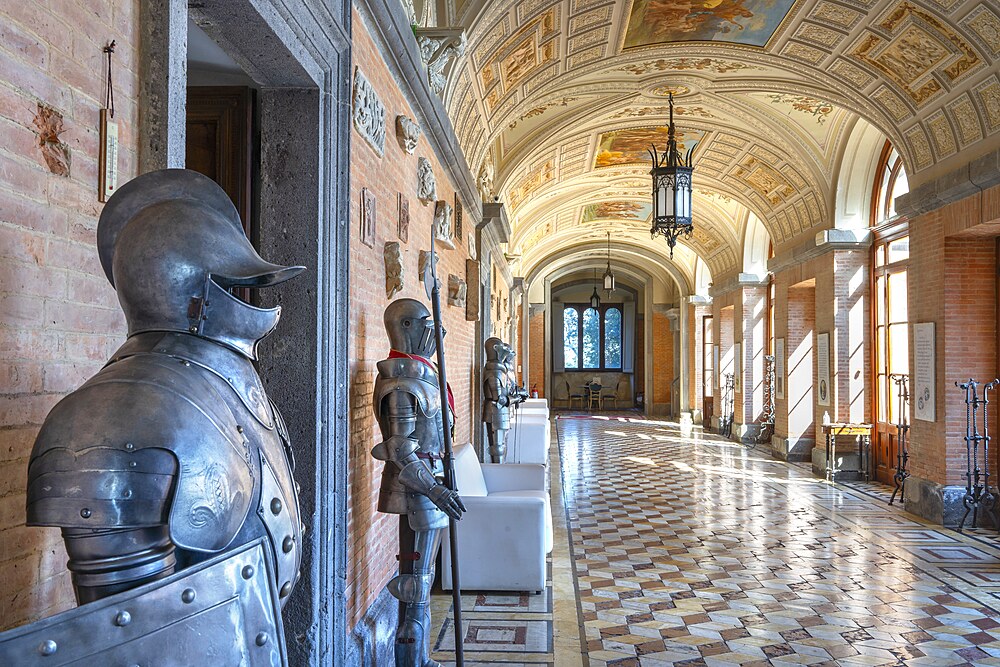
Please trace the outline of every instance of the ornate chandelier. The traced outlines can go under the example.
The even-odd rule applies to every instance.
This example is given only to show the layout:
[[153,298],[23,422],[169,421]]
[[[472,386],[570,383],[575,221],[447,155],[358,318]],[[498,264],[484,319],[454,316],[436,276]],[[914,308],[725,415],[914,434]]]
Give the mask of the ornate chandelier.
[[653,206],[651,236],[655,238],[657,234],[664,236],[670,249],[670,256],[672,260],[675,245],[680,237],[689,238],[694,229],[691,206],[692,198],[692,155],[693,147],[682,157],[677,147],[673,117],[672,93],[668,96],[669,110],[668,140],[666,150],[661,154],[657,152],[655,144],[649,151],[653,164],[651,172],[653,186],[652,190]]

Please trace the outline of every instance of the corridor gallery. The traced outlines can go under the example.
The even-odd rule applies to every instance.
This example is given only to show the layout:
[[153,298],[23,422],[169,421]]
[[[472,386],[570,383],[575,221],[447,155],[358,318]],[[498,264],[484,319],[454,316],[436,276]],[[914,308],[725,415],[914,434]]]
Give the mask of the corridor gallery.
[[996,443],[1000,356],[1000,3],[987,0],[0,0],[0,665],[454,666],[1000,665],[1000,457]]

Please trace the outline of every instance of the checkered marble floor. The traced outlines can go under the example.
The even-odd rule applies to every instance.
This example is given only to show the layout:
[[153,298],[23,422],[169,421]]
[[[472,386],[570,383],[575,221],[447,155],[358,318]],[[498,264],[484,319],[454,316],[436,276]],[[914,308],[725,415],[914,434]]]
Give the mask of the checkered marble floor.
[[561,452],[563,499],[566,508],[582,636],[580,650],[592,665],[634,666],[761,665],[1000,665],[1000,550],[994,540],[934,527],[862,489],[828,483],[795,466],[772,460],[765,452],[747,450],[695,429],[683,434],[675,424],[630,418],[558,419],[557,432]]

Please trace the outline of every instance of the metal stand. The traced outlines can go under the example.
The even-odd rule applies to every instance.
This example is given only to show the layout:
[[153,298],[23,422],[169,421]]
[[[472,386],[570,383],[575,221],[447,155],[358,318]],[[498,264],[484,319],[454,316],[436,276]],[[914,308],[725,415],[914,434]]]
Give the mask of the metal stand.
[[[872,425],[868,424],[842,423],[831,423],[821,425],[825,433],[826,449],[826,463],[825,478],[829,481],[833,482],[837,481],[837,476],[846,473],[856,474],[859,480],[869,481],[871,476],[870,454]],[[845,469],[837,466],[837,436],[846,436],[855,438],[857,447],[858,465],[853,469]]]
[[733,373],[728,373],[724,375],[725,381],[723,388],[722,410],[720,420],[720,434],[727,438],[731,438],[734,419],[734,398],[735,382]]
[[771,355],[764,355],[764,402],[757,432],[754,438],[747,443],[747,447],[752,450],[759,444],[769,442],[774,434],[776,408],[775,407],[775,357]]
[[893,477],[895,488],[888,504],[892,506],[898,494],[902,498],[906,479],[911,475],[907,469],[909,456],[907,445],[907,436],[909,427],[908,420],[908,405],[909,401],[908,386],[908,376],[903,374],[891,374],[890,378],[897,386],[898,407],[897,438],[897,462],[896,471]]
[[[957,529],[961,533],[970,511],[973,515],[972,526],[976,527],[980,508],[990,509],[995,505],[996,497],[991,490],[989,482],[989,446],[991,438],[989,434],[988,419],[989,392],[996,388],[1000,380],[995,379],[982,386],[981,396],[979,391],[980,383],[971,378],[966,383],[955,383],[957,387],[965,391],[965,400],[967,408],[965,441],[967,453],[966,491],[963,501],[966,510]],[[982,415],[982,433],[979,429],[979,413],[981,409]]]

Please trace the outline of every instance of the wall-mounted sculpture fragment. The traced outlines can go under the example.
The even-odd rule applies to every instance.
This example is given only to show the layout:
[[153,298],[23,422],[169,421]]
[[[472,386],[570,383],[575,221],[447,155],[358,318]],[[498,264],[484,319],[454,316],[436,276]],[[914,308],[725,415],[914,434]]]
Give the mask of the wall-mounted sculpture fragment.
[[403,289],[404,270],[402,259],[401,247],[399,241],[393,241],[384,243],[384,261],[386,276],[385,282],[386,292],[386,298],[391,299]]
[[360,224],[360,238],[362,242],[370,247],[374,248],[375,244],[376,214],[376,201],[374,192],[366,188],[362,188],[361,199]]
[[448,305],[465,308],[467,301],[467,283],[458,276],[449,273],[448,284]]
[[357,130],[380,156],[384,155],[385,135],[385,107],[370,83],[356,66],[353,91],[353,123]]
[[[431,251],[419,250],[418,275],[419,281],[423,284],[428,295],[430,294],[433,286],[431,271]],[[439,257],[435,256],[435,265]]]
[[437,200],[436,180],[430,160],[424,157],[418,157],[418,170],[417,197],[426,205]]
[[396,118],[396,132],[399,143],[406,153],[412,155],[415,151],[421,131],[419,124],[414,120],[404,115],[398,115]]
[[446,200],[438,200],[435,205],[434,222],[434,232],[436,241],[449,248],[454,249],[455,247],[452,225],[452,207]]
[[[466,281],[467,285],[466,318],[467,321],[478,321],[480,317],[480,293],[481,289],[480,280],[480,262],[468,258],[466,261]],[[471,289],[467,288],[471,285]]]
[[408,199],[402,193],[398,193],[398,224],[397,233],[399,238],[404,244],[408,242],[409,210]]

